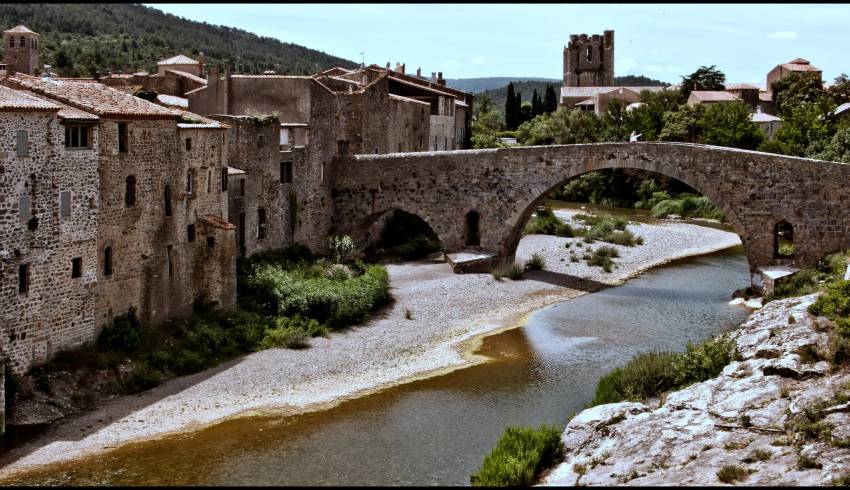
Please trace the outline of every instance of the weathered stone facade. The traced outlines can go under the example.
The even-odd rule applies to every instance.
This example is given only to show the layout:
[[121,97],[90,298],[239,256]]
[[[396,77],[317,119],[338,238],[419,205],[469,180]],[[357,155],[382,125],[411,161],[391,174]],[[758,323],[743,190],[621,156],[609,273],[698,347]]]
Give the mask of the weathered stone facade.
[[570,87],[601,87],[614,85],[614,30],[607,30],[601,35],[595,34],[589,37],[587,34],[571,35],[568,45],[563,48],[563,64],[564,68],[563,85]]
[[[752,271],[761,266],[782,265],[801,267],[814,263],[825,254],[850,247],[850,217],[846,211],[850,198],[850,165],[718,147],[678,143],[603,143],[582,145],[567,145],[395,155],[365,155],[334,159],[333,188],[333,233],[353,233],[392,208],[419,215],[438,235],[446,251],[456,251],[467,245],[467,212],[479,213],[480,248],[505,258],[512,258],[526,222],[548,193],[580,174],[606,168],[635,168],[658,173],[683,181],[719,205],[743,243]],[[777,256],[776,225],[785,221],[792,225],[795,254],[790,257]]]
[[[4,112],[0,118],[0,258],[0,345],[13,370],[21,372],[34,362],[44,361],[60,350],[79,345],[91,339],[95,331],[94,318],[97,259],[96,252],[96,229],[98,214],[97,134],[94,130],[90,149],[68,149],[64,147],[65,132],[61,119],[54,112]],[[26,132],[26,155],[18,155],[19,132]]]

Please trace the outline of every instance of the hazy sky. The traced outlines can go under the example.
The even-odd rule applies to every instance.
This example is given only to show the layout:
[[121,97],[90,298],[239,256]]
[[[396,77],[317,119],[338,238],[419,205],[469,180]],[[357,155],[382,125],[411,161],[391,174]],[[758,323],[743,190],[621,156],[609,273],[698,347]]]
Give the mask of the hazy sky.
[[395,4],[147,4],[164,11],[190,19],[241,28],[254,33],[302,45],[358,62],[364,50],[366,63],[404,62],[409,73],[421,66],[423,75],[442,70],[446,79],[494,76],[562,78],[562,50],[571,33],[601,33],[606,29],[615,29],[615,75],[641,74],[669,82],[679,82],[679,75],[690,73],[701,65],[715,64],[727,74],[728,82],[765,83],[765,74],[777,64],[802,56],[824,71],[824,81],[830,81],[841,72],[850,72],[850,5],[756,4],[735,5],[611,4],[584,5],[528,4]]

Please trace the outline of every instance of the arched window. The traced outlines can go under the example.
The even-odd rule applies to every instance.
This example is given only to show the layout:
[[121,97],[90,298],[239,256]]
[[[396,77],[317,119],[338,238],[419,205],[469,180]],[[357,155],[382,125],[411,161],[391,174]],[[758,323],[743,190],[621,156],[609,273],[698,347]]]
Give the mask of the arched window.
[[592,49],[591,47],[587,47],[586,50],[586,60],[587,62],[591,62],[592,60]]
[[479,228],[480,216],[477,211],[471,211],[466,214],[465,221],[465,246],[480,246],[480,233]]
[[788,222],[783,220],[775,225],[774,235],[775,239],[775,248],[774,252],[776,257],[789,257],[794,255],[795,251],[795,247],[793,241],[793,226]]
[[104,255],[103,260],[104,258],[103,267],[104,275],[108,276],[112,274],[112,250],[109,246],[104,249]]

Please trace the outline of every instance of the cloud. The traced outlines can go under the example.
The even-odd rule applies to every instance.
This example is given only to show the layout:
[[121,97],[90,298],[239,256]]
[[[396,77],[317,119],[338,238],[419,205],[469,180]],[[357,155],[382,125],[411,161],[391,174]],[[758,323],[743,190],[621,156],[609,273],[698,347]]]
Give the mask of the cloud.
[[766,37],[773,39],[796,39],[799,37],[797,33],[793,31],[774,31],[776,32],[769,33]]

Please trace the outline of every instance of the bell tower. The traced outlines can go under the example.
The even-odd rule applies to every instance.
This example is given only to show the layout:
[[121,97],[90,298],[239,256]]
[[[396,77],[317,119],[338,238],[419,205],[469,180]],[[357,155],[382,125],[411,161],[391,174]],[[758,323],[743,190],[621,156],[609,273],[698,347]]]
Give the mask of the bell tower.
[[563,86],[580,87],[614,86],[614,30],[607,30],[601,35],[595,34],[589,37],[587,34],[571,35],[568,45],[563,48],[564,64]]
[[23,26],[23,24],[3,32],[3,40],[5,48],[5,52],[4,61],[6,65],[7,74],[22,73],[35,76],[39,74],[40,68],[38,49],[40,35]]

